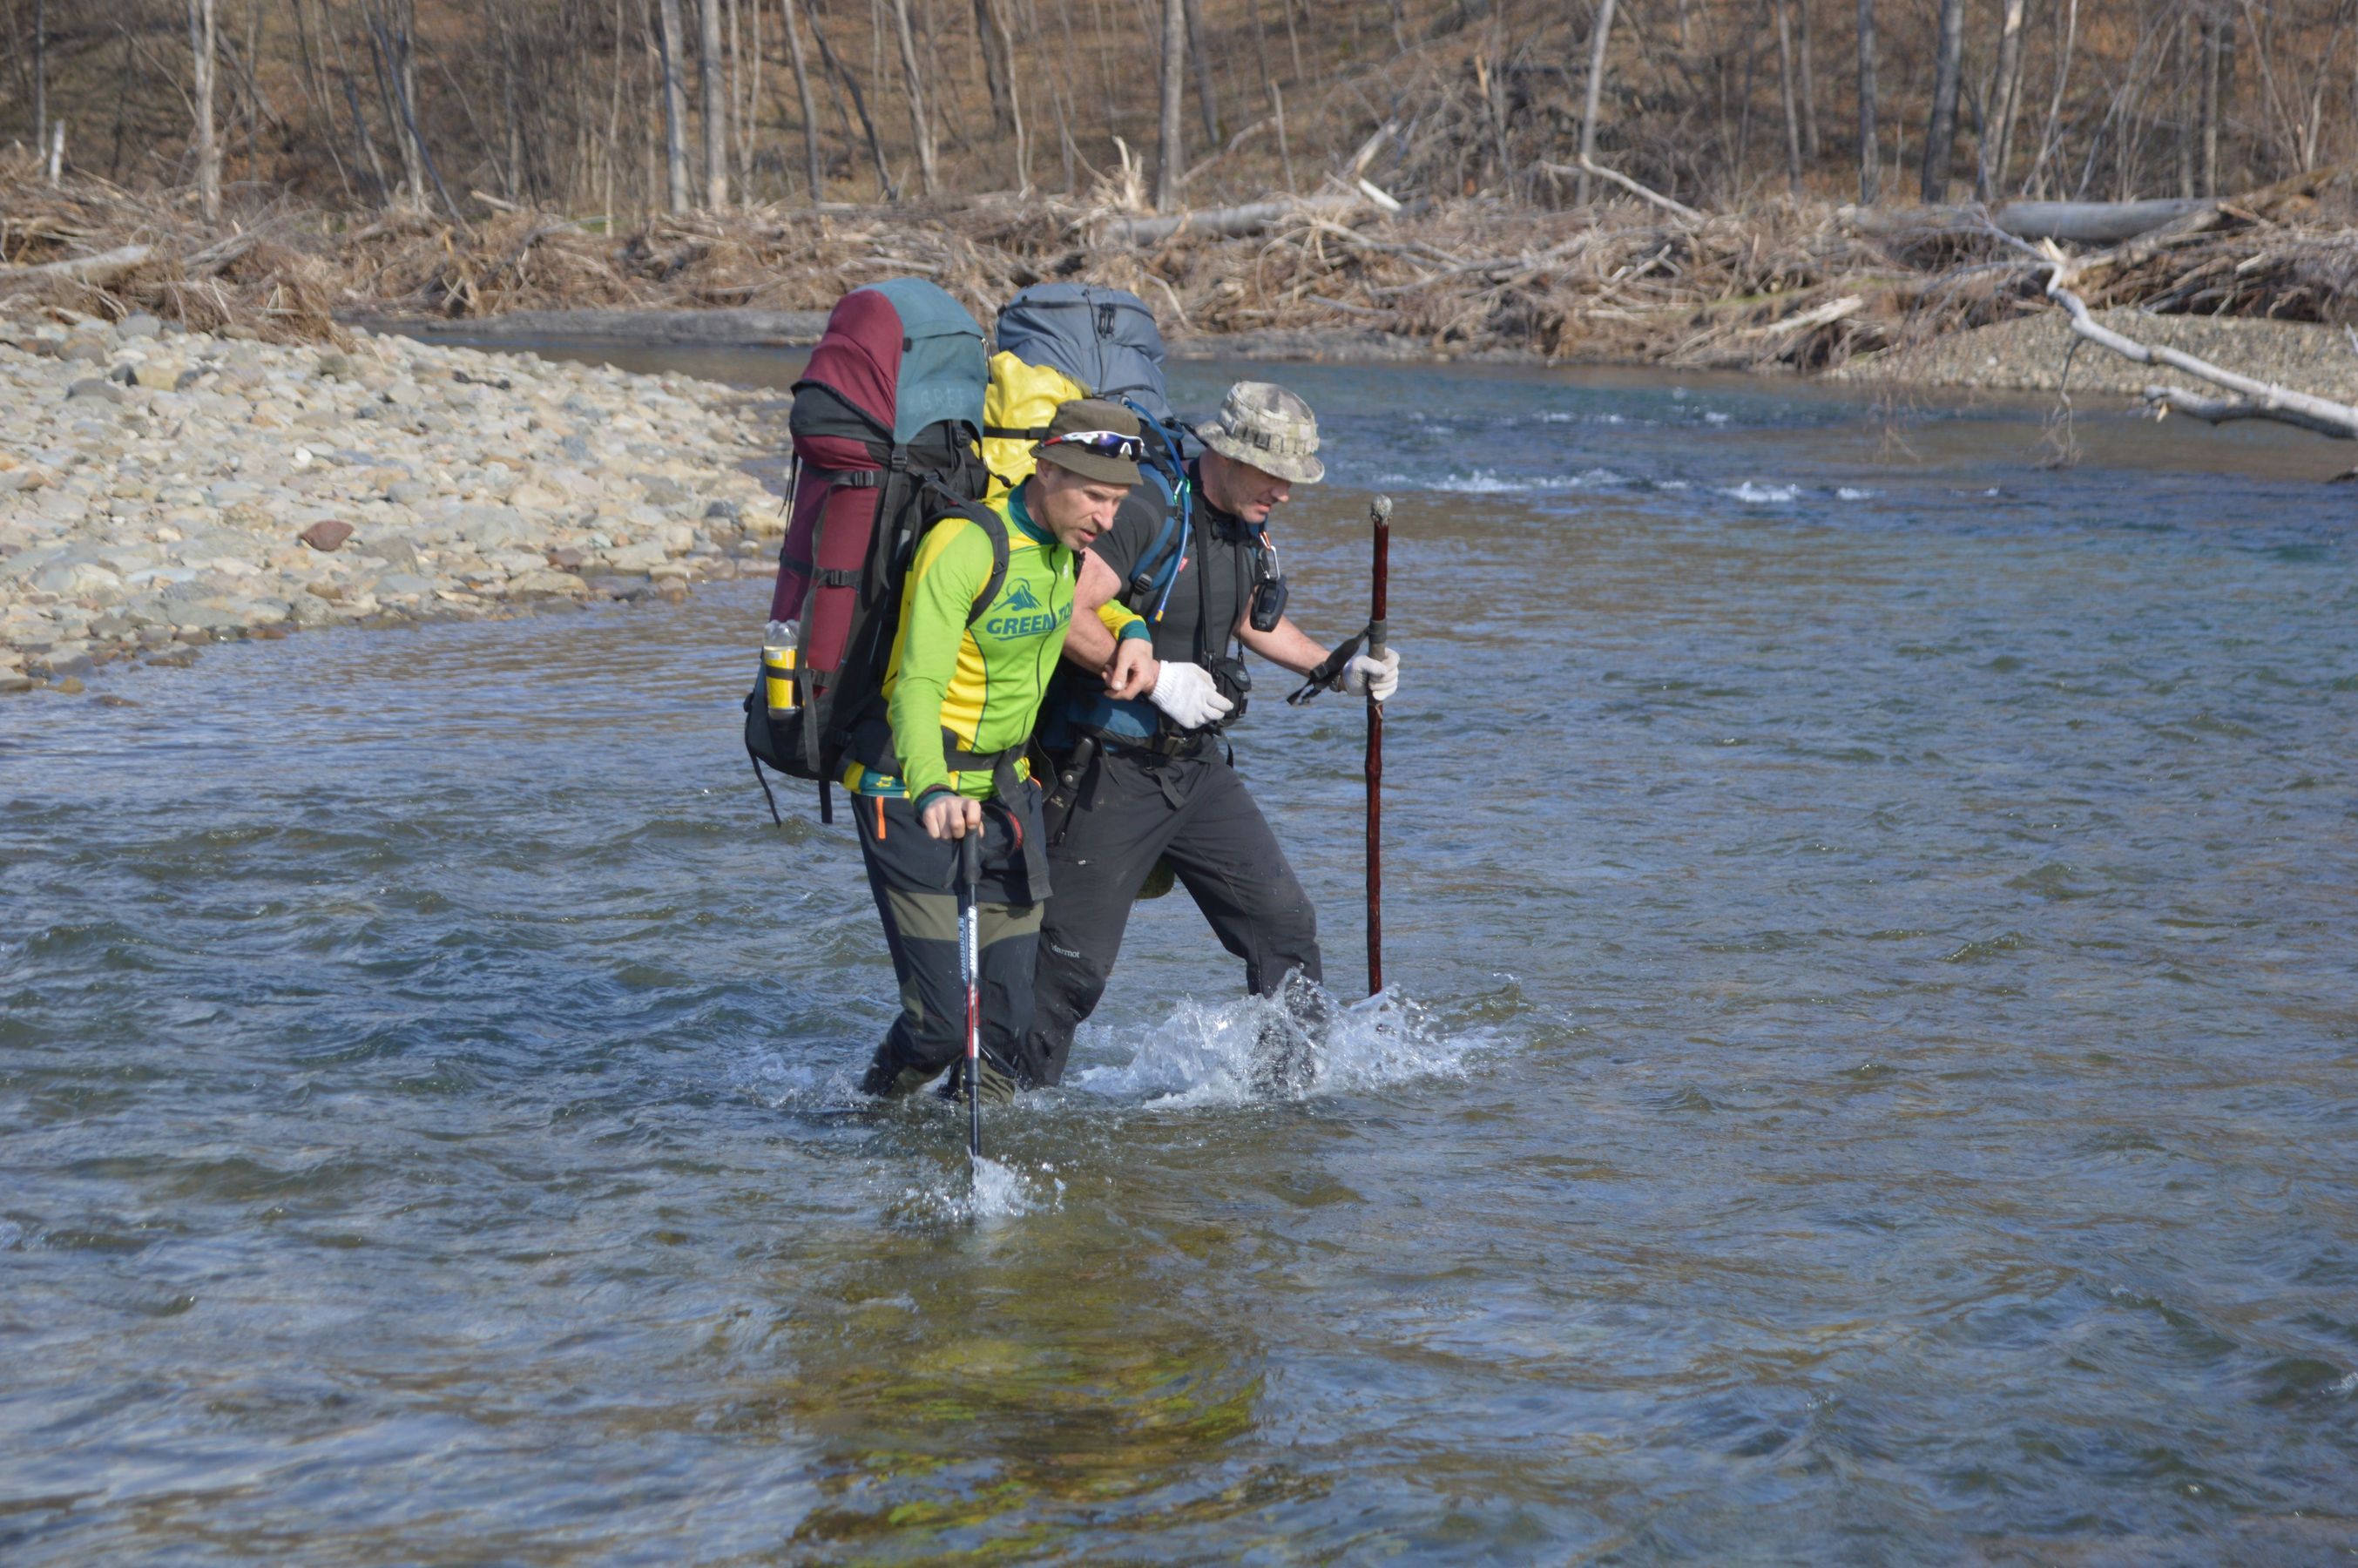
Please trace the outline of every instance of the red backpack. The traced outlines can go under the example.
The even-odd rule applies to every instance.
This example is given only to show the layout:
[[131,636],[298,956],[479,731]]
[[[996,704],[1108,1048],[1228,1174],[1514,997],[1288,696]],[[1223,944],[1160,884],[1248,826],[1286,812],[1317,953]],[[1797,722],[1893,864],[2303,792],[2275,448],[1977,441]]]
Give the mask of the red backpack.
[[795,460],[791,514],[769,618],[800,625],[793,648],[764,647],[763,676],[746,700],[745,742],[766,796],[763,763],[789,776],[819,783],[822,820],[832,820],[830,782],[841,773],[854,729],[882,707],[881,689],[894,634],[902,582],[925,530],[953,512],[982,523],[995,540],[996,568],[977,606],[988,605],[1004,577],[1009,548],[997,515],[978,506],[990,481],[979,450],[988,370],[982,333],[971,316],[938,286],[918,279],[896,279],[854,290],[838,302],[795,392],[789,424]]

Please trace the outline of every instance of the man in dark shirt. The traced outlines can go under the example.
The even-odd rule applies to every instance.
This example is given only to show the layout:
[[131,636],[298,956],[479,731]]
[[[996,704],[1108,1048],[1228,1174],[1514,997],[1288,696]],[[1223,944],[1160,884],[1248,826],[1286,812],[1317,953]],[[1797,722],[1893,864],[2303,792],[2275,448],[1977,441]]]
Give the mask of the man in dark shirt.
[[[1291,975],[1323,980],[1314,909],[1232,763],[1222,731],[1250,683],[1233,643],[1299,675],[1308,675],[1327,654],[1284,614],[1284,584],[1266,522],[1294,487],[1323,479],[1314,415],[1297,395],[1267,383],[1238,383],[1201,434],[1206,448],[1171,503],[1152,485],[1135,491],[1083,559],[1066,648],[1068,692],[1042,727],[1056,775],[1047,817],[1053,895],[1041,934],[1033,1018],[1015,1068],[1028,1084],[1051,1085],[1060,1080],[1078,1023],[1095,1011],[1118,954],[1130,905],[1161,862],[1184,885],[1226,949],[1245,962],[1247,986],[1256,995],[1280,994]],[[1390,649],[1380,660],[1360,654],[1336,676],[1336,689],[1388,699],[1398,682],[1398,652]]]

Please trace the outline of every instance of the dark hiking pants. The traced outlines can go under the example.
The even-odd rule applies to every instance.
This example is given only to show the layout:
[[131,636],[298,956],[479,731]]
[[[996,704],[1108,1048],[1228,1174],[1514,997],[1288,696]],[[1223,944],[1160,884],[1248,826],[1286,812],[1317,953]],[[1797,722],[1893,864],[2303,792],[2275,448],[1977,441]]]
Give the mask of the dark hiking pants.
[[[957,843],[927,836],[910,801],[899,798],[855,795],[852,804],[870,881],[898,979],[902,1010],[875,1054],[890,1073],[911,1069],[931,1076],[963,1059],[965,1051],[965,993],[958,943]],[[1045,888],[1031,887],[1017,831],[1038,843],[1040,795],[1036,787],[1024,784],[1012,802],[1016,821],[998,800],[985,804],[979,907],[979,1031],[982,1052],[1002,1066],[1018,1059],[1022,1035],[1031,1014],[1037,938]]]
[[1159,859],[1167,860],[1227,950],[1245,962],[1247,986],[1254,995],[1276,995],[1295,968],[1312,982],[1324,980],[1314,907],[1258,807],[1217,742],[1186,756],[1169,758],[1110,750],[1100,752],[1059,838],[1052,823],[1049,855],[1055,891],[1041,931],[1033,1021],[1015,1065],[1025,1082],[1054,1084],[1061,1079],[1078,1024],[1095,1011],[1112,970],[1133,900]]

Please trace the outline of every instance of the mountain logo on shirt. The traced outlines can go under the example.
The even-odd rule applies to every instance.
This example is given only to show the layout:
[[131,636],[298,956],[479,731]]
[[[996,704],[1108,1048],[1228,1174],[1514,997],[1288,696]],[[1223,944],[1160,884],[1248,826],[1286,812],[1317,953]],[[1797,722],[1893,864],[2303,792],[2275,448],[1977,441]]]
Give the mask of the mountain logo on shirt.
[[992,609],[990,616],[980,624],[980,630],[990,637],[1002,641],[1039,637],[1056,632],[1068,622],[1072,609],[1068,604],[1051,613],[1029,584],[1019,581],[1009,586]]

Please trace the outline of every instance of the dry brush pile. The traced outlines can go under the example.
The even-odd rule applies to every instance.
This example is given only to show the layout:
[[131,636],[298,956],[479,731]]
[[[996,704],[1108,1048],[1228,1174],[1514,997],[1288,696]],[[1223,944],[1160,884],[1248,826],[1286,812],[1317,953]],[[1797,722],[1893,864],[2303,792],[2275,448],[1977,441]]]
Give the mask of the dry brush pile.
[[[1541,210],[1478,197],[1387,212],[1335,190],[1279,208],[1249,233],[1218,233],[1185,224],[1152,244],[1129,243],[1126,190],[1078,201],[998,197],[882,209],[761,209],[662,219],[613,236],[554,213],[505,212],[470,226],[402,209],[352,225],[282,204],[222,232],[194,223],[188,202],[76,178],[52,189],[23,163],[0,166],[0,312],[43,305],[114,319],[142,308],[204,329],[291,341],[336,338],[336,315],[358,311],[475,319],[517,308],[572,307],[826,308],[849,287],[907,273],[936,280],[985,317],[1019,287],[1047,278],[1079,278],[1129,287],[1157,306],[1175,339],[1246,332],[1381,333],[1430,352],[1808,369],[2047,308],[2038,265],[1972,209],[1864,211],[1777,199],[1741,212],[1701,215],[1619,197],[1571,210]],[[2338,170],[2214,205],[2165,231],[2080,263],[2075,274],[2092,305],[2339,323],[2358,319],[2350,286],[2358,271],[2351,175]]]

